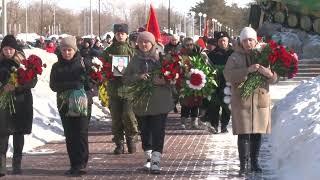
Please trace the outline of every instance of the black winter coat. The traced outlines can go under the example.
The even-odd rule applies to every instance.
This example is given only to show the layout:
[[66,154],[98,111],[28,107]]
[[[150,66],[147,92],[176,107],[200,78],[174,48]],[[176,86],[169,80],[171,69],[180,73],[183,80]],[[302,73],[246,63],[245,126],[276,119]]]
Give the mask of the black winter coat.
[[[83,86],[86,91],[91,90],[92,86],[90,82],[87,72],[89,69],[91,60],[90,62],[86,59],[83,60],[85,66],[84,68],[81,62],[82,57],[78,51],[74,56],[74,58],[68,61],[63,59],[62,54],[58,55],[58,62],[54,63],[52,67],[50,77],[50,87],[52,91],[57,92],[57,97],[64,91],[74,89],[81,89]],[[58,109],[60,109],[62,102],[58,101],[57,102]],[[88,97],[88,101],[92,103],[92,97]],[[59,112],[63,114],[67,112]]]
[[[33,99],[31,91],[31,88],[34,88],[37,82],[37,78],[35,78],[31,81],[23,85],[19,85],[14,92],[14,103],[15,113],[11,114],[9,109],[4,110],[0,109],[0,135],[24,134],[30,134],[32,129],[33,117]],[[0,71],[1,81],[5,85],[8,81],[8,79],[4,79],[2,75],[5,74],[10,74],[13,66],[18,67],[20,66],[16,63],[11,63],[14,62],[18,62],[24,58],[26,58],[22,52],[17,51],[14,57],[13,56],[14,61],[13,60],[5,59],[0,54]],[[0,91],[3,87],[2,85],[0,88]]]
[[211,51],[208,55],[210,62],[212,65],[216,65],[221,66],[218,70],[217,75],[216,73],[218,84],[218,88],[216,92],[217,95],[223,98],[224,94],[223,91],[226,85],[226,82],[223,73],[223,68],[226,64],[229,57],[233,52],[234,51],[230,48],[227,49],[227,50],[219,48],[214,49],[216,50]]
[[179,53],[182,47],[180,43],[180,42],[176,45],[174,45],[170,43],[166,45],[165,44],[164,52],[167,53]]

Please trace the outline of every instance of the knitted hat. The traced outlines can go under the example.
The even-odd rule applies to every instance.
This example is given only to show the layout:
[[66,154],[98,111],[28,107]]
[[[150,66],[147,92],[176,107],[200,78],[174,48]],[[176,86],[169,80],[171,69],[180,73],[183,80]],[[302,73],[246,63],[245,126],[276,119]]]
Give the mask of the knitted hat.
[[76,38],[73,36],[68,36],[66,37],[61,40],[60,47],[63,48],[67,47],[68,48],[72,48],[76,51],[78,50],[76,42]]
[[113,29],[114,33],[120,32],[123,32],[127,34],[128,34],[128,25],[123,23],[124,24],[114,24],[114,31]]
[[6,46],[8,46],[15,49],[18,49],[18,44],[16,38],[12,35],[6,35],[2,41],[1,44],[1,49],[2,49]]
[[240,34],[240,41],[242,41],[249,38],[253,39],[257,41],[257,33],[253,28],[249,27],[244,27],[246,28],[243,28]]
[[151,44],[155,45],[156,44],[154,35],[151,33],[147,31],[142,31],[144,32],[139,32],[139,34],[137,40],[138,44],[140,41],[144,41],[143,40],[151,42]]

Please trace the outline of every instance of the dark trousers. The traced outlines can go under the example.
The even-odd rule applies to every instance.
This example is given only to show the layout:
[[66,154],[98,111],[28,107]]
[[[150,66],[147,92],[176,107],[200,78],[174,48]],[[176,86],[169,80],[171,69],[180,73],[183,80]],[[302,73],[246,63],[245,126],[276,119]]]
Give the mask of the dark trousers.
[[62,117],[62,124],[64,129],[64,133],[65,137],[67,150],[69,156],[71,167],[72,168],[85,168],[87,164],[89,155],[88,138],[88,118],[86,117]]
[[240,162],[243,161],[242,164],[250,158],[251,160],[251,165],[256,165],[258,161],[258,158],[261,145],[261,134],[241,134],[239,135],[238,136],[238,146],[239,156]]
[[138,118],[139,126],[141,130],[141,134],[142,148],[145,151],[149,150],[156,151],[162,153],[164,144],[166,122],[167,114],[159,114],[161,115],[141,116],[136,117]]
[[[22,134],[14,134],[13,137],[13,157],[18,157],[22,156],[22,153],[24,145],[24,135]],[[0,136],[0,154],[6,154],[8,148],[8,144],[9,136]]]
[[197,106],[193,107],[189,107],[187,106],[181,105],[181,117],[185,118],[192,117],[198,117],[199,112],[199,108]]
[[238,141],[246,141],[250,143],[248,144],[253,144],[253,143],[261,141],[261,136],[262,138],[261,134],[239,134],[238,137]]
[[88,103],[88,104],[87,114],[88,122],[90,122],[92,114],[92,103]]
[[[207,112],[207,118],[208,122],[210,122],[212,126],[217,128],[219,125],[219,120],[221,124],[221,127],[226,127],[228,124],[230,120],[230,115],[231,113],[227,106],[223,105],[222,107],[220,104],[218,104],[213,103],[209,105],[209,108]],[[222,111],[220,115],[220,112],[220,108],[222,108]]]

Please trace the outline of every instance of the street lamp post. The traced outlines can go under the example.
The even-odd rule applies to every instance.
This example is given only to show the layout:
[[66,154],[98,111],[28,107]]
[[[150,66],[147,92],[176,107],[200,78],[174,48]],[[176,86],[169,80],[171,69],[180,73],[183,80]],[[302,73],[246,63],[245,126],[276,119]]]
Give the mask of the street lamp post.
[[183,17],[184,23],[184,33],[187,33],[187,29],[186,31],[187,25],[186,18],[186,14],[185,12]]
[[212,19],[213,25],[213,32],[216,31],[216,26],[217,20],[216,19]]
[[28,15],[28,4],[27,0],[25,0],[26,6],[25,17],[26,15],[25,20],[25,32],[27,35],[28,31],[28,17],[27,19]]
[[91,38],[93,34],[93,20],[92,7],[92,0],[90,0],[90,34]]
[[2,31],[4,37],[7,33],[7,0],[2,0],[2,29],[3,27]]
[[170,16],[171,6],[171,1],[169,0],[168,13],[168,33],[170,33],[171,26],[170,22],[170,18],[171,14]]
[[199,17],[199,36],[201,36],[201,21],[203,14],[200,12],[198,13]]
[[40,32],[42,36],[43,34],[43,0],[41,0],[41,11],[40,24]]
[[54,7],[53,16],[53,24],[52,33],[50,34],[55,34],[56,32],[56,5],[54,5],[53,9]]
[[192,18],[192,37],[194,37],[194,24],[195,26],[194,22],[195,12],[191,11],[190,13]]
[[[204,27],[204,30],[206,30],[207,24],[207,18],[206,20],[207,14],[204,13],[203,15],[204,19],[203,23]],[[203,32],[203,36],[204,34],[206,32]]]
[[101,22],[100,16],[101,10],[100,6],[101,4],[101,0],[99,0],[99,13],[98,22],[99,20],[98,24],[98,28],[99,34],[98,35],[100,39],[101,37],[100,38],[101,33],[101,29],[100,20]]

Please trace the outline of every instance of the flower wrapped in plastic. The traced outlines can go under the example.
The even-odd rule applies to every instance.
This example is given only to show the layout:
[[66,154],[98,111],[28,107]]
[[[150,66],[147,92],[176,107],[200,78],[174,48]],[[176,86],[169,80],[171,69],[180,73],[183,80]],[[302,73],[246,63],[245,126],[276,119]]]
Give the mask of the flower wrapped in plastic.
[[[13,86],[13,87],[17,87],[18,86],[17,73],[17,69],[14,67],[12,67],[11,70],[6,72],[7,75],[5,76],[9,79],[3,80],[5,81],[0,83],[2,84],[0,86],[2,90],[1,89],[0,96],[0,108],[4,110],[4,109],[8,108],[8,109],[10,113],[11,114],[15,113],[14,101],[15,101],[14,91],[5,91],[2,89],[4,86],[9,84]],[[1,73],[2,77],[4,74]],[[7,83],[4,82],[7,81]]]
[[[8,80],[4,80],[8,82],[6,83],[1,83],[2,85],[0,86],[6,86],[4,85],[10,84],[14,87],[18,87],[19,85],[23,85],[33,80],[37,75],[41,75],[43,70],[46,66],[46,64],[43,64],[41,58],[35,55],[31,55],[26,59],[22,60],[19,66],[20,67],[14,66],[13,65],[11,69],[9,72]],[[3,91],[1,92],[0,93],[0,109],[4,109],[8,108],[10,113],[11,114],[15,113],[14,101],[15,101],[14,91]]]
[[96,81],[97,82],[102,82],[103,80],[103,72],[102,70],[104,65],[102,61],[102,60],[96,57],[95,56],[92,60],[92,65],[91,70],[89,74],[92,80]]
[[168,81],[172,84],[176,84],[177,80],[181,78],[181,67],[180,65],[181,61],[181,56],[180,56],[177,54],[168,54],[162,61],[161,72],[162,76]]
[[[92,73],[90,77],[95,78],[99,80],[100,84],[98,90],[98,96],[101,103],[104,107],[108,107],[109,103],[109,98],[106,87],[108,82],[108,80],[113,80],[114,78],[112,70],[112,64],[100,57],[97,61],[97,59],[93,59],[93,64],[96,64],[97,72]],[[102,63],[102,68],[100,63],[100,62]]]
[[183,63],[182,62],[184,69],[184,78],[182,83],[182,87],[180,91],[180,95],[182,98],[187,97],[195,97],[206,98],[211,101],[211,96],[215,90],[217,86],[217,84],[215,80],[216,69],[213,68],[213,67],[206,63],[204,59],[200,55],[198,56],[184,58]]
[[150,72],[146,71],[148,72],[148,78],[144,80],[139,80],[132,84],[130,86],[128,91],[132,104],[137,104],[142,103],[145,99],[149,100],[152,95],[154,88],[155,84],[154,86],[153,80],[156,78],[162,78],[169,84],[174,85],[178,82],[179,82],[182,77],[181,64],[181,58],[182,57],[177,54],[168,54],[160,60],[161,66],[160,64],[159,68],[154,70]]
[[[271,71],[277,73],[278,76],[287,78],[289,79],[295,77],[298,71],[298,58],[297,54],[292,51],[294,50],[290,50],[272,40],[267,43],[259,43],[256,48],[252,50],[252,54],[256,60],[256,63],[261,65],[265,67],[270,67]],[[254,72],[249,74],[246,80],[237,87],[240,88],[241,97],[245,99],[249,97],[253,92],[256,88],[260,87],[267,78],[257,72]]]

